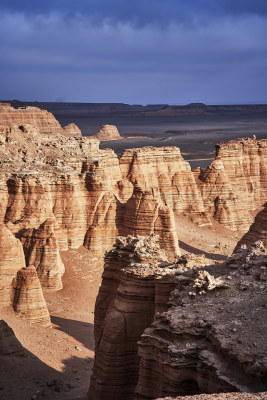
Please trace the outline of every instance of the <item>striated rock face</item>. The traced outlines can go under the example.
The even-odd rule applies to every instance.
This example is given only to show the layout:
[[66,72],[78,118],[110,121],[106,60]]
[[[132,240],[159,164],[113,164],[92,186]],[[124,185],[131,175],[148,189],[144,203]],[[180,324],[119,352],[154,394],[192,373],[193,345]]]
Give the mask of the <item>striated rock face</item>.
[[267,139],[259,140],[247,138],[248,139],[239,139],[216,145],[216,158],[209,166],[204,173],[200,173],[197,180],[203,199],[206,212],[208,215],[213,217],[225,226],[233,230],[248,230],[252,219],[249,211],[256,209],[266,201],[267,195]]
[[152,193],[157,200],[158,204],[167,205],[174,214],[184,213],[193,219],[192,220],[202,226],[211,224],[209,219],[206,215],[200,192],[197,186],[189,164],[182,157],[178,148],[174,147],[152,148],[154,147],[145,147],[138,149],[133,149],[125,150],[120,159],[120,165],[123,177],[131,181],[138,192],[147,193]]
[[[102,282],[96,302],[95,309],[95,362],[89,392],[89,399],[132,399],[138,378],[139,363],[137,343],[146,327],[150,325],[154,318],[155,313],[167,310],[169,294],[175,287],[173,276],[177,266],[166,263],[166,253],[160,249],[158,236],[143,237],[139,236],[135,237],[129,236],[118,238],[114,249],[107,253],[105,260],[105,265]],[[180,259],[183,266],[188,264],[185,257]]]
[[19,240],[15,238],[13,234],[10,231],[5,225],[1,225],[0,228],[0,307],[5,306],[12,304],[13,298],[14,292],[13,294],[12,282],[16,275],[19,270],[25,266],[25,262],[23,250],[22,246]]
[[120,135],[116,126],[114,125],[102,125],[98,133],[92,137],[98,138],[96,139],[100,140],[115,140],[122,139],[121,135]]
[[137,342],[145,328],[152,322],[155,308],[155,286],[153,276],[148,274],[141,279],[131,270],[135,268],[145,269],[151,267],[151,272],[161,264],[158,260],[167,258],[154,237],[146,238],[128,236],[127,238],[118,237],[115,249],[106,254],[102,284],[96,301],[95,312],[95,362],[89,392],[89,399],[115,399],[131,399],[138,377]]
[[240,240],[237,245],[235,249],[236,252],[242,244],[249,244],[254,242],[258,240],[262,241],[264,244],[266,248],[267,246],[267,203],[265,203],[264,208],[257,214],[253,223],[250,227],[248,231]]
[[69,137],[76,136],[81,137],[82,135],[81,131],[76,124],[72,123],[69,124],[63,127],[63,131],[65,136]]
[[143,399],[150,400],[160,397],[190,394],[246,391],[251,392],[267,390],[267,351],[264,329],[266,323],[267,255],[261,242],[245,247],[227,259],[224,264],[204,266],[199,263],[207,264],[202,256],[183,256],[174,264],[167,263],[154,237],[142,238],[118,238],[115,248],[106,255],[103,279],[95,307],[95,335],[96,347],[95,360],[89,392],[89,399]]
[[65,270],[64,265],[61,259],[57,242],[55,235],[54,227],[55,219],[49,218],[37,229],[26,229],[18,233],[24,249],[26,264],[25,266],[34,265],[37,271],[37,274],[43,289],[48,290],[60,290],[62,287],[61,277]]
[[150,191],[143,192],[135,188],[133,195],[122,208],[122,217],[120,223],[119,234],[125,236],[129,234],[134,236],[139,235],[144,236],[148,236],[154,233],[159,235],[159,240],[160,246],[166,250],[169,260],[172,260],[180,254],[173,210],[163,204],[161,200],[154,197],[152,192]]
[[13,108],[10,104],[6,103],[0,103],[0,125],[6,125],[19,124],[23,126],[24,124],[28,124],[35,127],[39,130],[41,134],[64,134],[64,131],[59,123],[51,113],[45,110],[42,110],[36,107],[22,107],[17,109]]
[[171,292],[171,307],[168,311],[157,316],[153,324],[145,331],[139,344],[139,354],[141,358],[138,384],[136,390],[136,399],[152,399],[163,396],[172,396],[202,393],[213,393],[239,391],[254,392],[267,390],[267,367],[266,360],[267,351],[264,333],[264,326],[266,322],[266,275],[267,255],[265,250],[260,242],[244,249],[228,258],[225,264],[218,266],[206,267],[205,270],[198,268],[177,275],[176,279],[179,284],[175,290]]
[[36,270],[34,266],[29,266],[19,270],[16,277],[13,282],[14,291],[15,291],[14,295],[13,306],[15,311],[19,317],[26,319],[30,322],[35,324],[40,325],[47,327],[51,326],[50,318],[46,303],[44,298],[40,282],[37,275]]
[[4,320],[0,320],[0,356],[5,355],[3,356],[10,355],[22,356],[26,353],[23,347],[16,337],[13,331]]

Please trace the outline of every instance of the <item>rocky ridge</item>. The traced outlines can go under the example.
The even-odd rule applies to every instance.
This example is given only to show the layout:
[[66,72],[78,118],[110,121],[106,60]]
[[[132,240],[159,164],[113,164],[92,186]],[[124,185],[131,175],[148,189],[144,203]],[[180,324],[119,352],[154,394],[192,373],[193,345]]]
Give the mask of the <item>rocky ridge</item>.
[[74,124],[70,124],[62,128],[61,126],[52,113],[48,112],[47,110],[43,110],[37,107],[30,106],[17,108],[12,107],[10,103],[0,103],[0,125],[9,126],[7,125],[19,124],[22,128],[25,124],[30,125],[38,129],[41,134],[50,134],[55,135],[59,134],[69,136],[81,136],[81,132],[79,128]]
[[244,247],[227,259],[225,263],[202,266],[204,258],[191,256],[178,258],[175,264],[166,263],[156,237],[144,238],[118,238],[115,248],[106,254],[103,278],[95,308],[95,333],[96,349],[95,362],[89,392],[89,399],[153,399],[162,396],[240,391],[253,392],[266,390],[267,365],[266,361],[267,351],[264,334],[267,280],[267,254],[261,242]]
[[221,143],[216,146],[216,159],[209,165],[205,171],[200,171],[197,177],[198,186],[199,186],[207,215],[214,217],[217,221],[233,230],[247,231],[252,223],[252,218],[249,212],[263,205],[267,197],[267,140],[258,140],[255,137],[232,140],[225,143]]

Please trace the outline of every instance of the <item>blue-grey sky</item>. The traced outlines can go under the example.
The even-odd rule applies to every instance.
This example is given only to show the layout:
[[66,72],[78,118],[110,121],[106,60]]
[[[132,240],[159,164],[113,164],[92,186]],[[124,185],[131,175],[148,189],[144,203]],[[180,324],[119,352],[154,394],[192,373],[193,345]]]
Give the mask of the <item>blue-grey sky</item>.
[[133,104],[167,103],[172,104],[185,104],[191,102],[203,102],[210,104],[267,103],[267,0],[261,0],[45,0],[0,0],[0,99],[11,99],[49,101],[101,102],[123,102]]

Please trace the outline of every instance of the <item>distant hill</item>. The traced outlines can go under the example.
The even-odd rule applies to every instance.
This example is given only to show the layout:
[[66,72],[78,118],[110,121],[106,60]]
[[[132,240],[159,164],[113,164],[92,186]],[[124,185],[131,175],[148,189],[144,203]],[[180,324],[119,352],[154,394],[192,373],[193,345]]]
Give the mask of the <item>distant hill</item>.
[[49,111],[58,116],[65,115],[66,112],[74,117],[79,117],[93,115],[126,115],[146,116],[163,115],[180,115],[221,114],[266,113],[267,111],[267,104],[239,105],[207,105],[203,103],[192,103],[185,105],[152,104],[144,106],[142,105],[132,105],[121,103],[82,103],[60,102],[27,102],[16,100],[1,100],[1,101],[10,103],[14,108],[29,106],[35,106]]

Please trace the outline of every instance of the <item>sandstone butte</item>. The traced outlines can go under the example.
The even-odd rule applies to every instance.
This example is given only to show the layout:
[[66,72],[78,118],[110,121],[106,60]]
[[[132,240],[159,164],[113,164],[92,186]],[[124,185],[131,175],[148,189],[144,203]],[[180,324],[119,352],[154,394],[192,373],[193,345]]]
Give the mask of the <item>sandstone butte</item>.
[[120,135],[118,130],[116,126],[114,125],[109,125],[105,124],[107,125],[102,125],[100,129],[97,134],[90,136],[91,138],[95,138],[101,141],[102,140],[117,140],[122,139],[122,136]]
[[[166,256],[160,247],[157,236],[147,237],[129,237],[118,237],[115,248],[106,254],[103,278],[95,306],[95,359],[88,397],[91,400],[131,400],[152,400],[160,397],[204,393],[243,392],[259,392],[267,390],[267,350],[265,338],[263,334],[266,324],[267,254],[262,242],[245,246],[228,258],[223,264],[207,265],[202,256],[182,256],[174,263],[166,263]],[[253,335],[253,346],[250,342]]]
[[8,125],[17,124],[22,126],[28,124],[38,129],[41,134],[62,134],[68,136],[81,136],[81,131],[76,125],[72,123],[62,128],[60,124],[52,114],[46,110],[39,109],[38,107],[34,107],[30,106],[26,107],[14,108],[8,103],[0,103],[0,125]]

